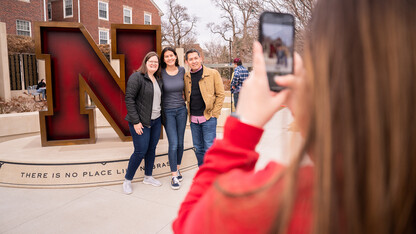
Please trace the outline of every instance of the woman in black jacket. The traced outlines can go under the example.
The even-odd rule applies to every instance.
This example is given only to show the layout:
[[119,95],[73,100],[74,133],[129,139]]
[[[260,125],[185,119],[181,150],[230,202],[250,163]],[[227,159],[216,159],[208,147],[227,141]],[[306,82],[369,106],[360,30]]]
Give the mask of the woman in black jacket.
[[129,128],[133,139],[134,151],[130,158],[123,185],[123,189],[126,194],[132,194],[132,188],[131,181],[143,158],[145,161],[145,175],[143,183],[155,186],[161,186],[161,182],[152,177],[152,172],[155,159],[155,150],[159,140],[161,129],[161,110],[162,82],[158,77],[159,69],[159,56],[154,52],[149,52],[145,57],[140,68],[134,73],[130,77],[127,83],[126,90],[125,101],[127,109],[127,115],[125,119],[129,122]]

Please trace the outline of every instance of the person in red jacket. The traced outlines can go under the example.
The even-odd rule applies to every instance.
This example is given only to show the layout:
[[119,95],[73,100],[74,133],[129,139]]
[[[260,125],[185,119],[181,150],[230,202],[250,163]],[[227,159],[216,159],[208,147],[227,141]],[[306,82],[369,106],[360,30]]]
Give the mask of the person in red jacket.
[[[200,168],[173,224],[174,233],[355,233],[416,233],[416,117],[416,31],[413,24],[416,20],[416,2],[405,0],[319,0],[316,4],[310,27],[307,31],[304,56],[305,66],[300,56],[295,54],[295,74],[275,78],[277,83],[288,88],[278,93],[269,92],[261,44],[255,42],[253,48],[254,75],[244,82],[236,112],[239,117],[229,117],[224,127],[223,140],[216,140],[206,154],[204,163]],[[271,161],[263,170],[255,171],[254,167],[259,156],[255,148],[260,139],[265,125],[277,111],[282,103],[286,103],[291,110],[304,141],[299,153],[287,167]],[[307,153],[313,160],[314,166],[301,166],[300,162]]]

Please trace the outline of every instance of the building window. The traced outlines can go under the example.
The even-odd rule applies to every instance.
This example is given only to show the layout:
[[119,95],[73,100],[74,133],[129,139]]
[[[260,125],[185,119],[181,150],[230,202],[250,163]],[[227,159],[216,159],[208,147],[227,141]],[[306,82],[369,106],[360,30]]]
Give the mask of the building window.
[[51,3],[48,3],[48,19],[51,20],[52,20],[52,7]]
[[100,2],[99,0],[98,5],[98,9],[99,19],[109,20],[108,19],[108,3],[104,2]]
[[109,30],[104,29],[100,29],[99,32],[99,44],[109,44]]
[[21,20],[16,20],[16,23],[17,35],[30,36],[31,36],[31,23],[29,21]]
[[63,0],[64,4],[64,18],[71,17],[73,17],[73,1],[71,0]]
[[144,24],[147,25],[151,25],[152,15],[149,13],[144,13]]
[[132,24],[132,10],[128,8],[124,8],[123,13],[124,11],[124,23],[127,24]]

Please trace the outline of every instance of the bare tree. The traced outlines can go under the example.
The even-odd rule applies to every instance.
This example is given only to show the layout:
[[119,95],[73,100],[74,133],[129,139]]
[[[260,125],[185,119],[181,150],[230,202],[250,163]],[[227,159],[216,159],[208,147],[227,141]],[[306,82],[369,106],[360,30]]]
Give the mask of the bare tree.
[[211,32],[219,35],[227,42],[232,42],[232,57],[241,57],[246,60],[251,60],[251,43],[257,36],[257,21],[259,13],[262,11],[262,0],[211,0],[223,13],[221,17],[224,20],[218,24],[212,22],[207,25]]
[[303,49],[304,31],[308,29],[308,24],[310,20],[312,13],[314,5],[316,2],[316,0],[264,0],[265,8],[271,11],[291,13],[295,17],[296,21],[296,26],[295,30],[296,36],[296,50],[302,53]]
[[280,12],[286,12],[290,13],[294,15],[297,21],[297,29],[302,30],[306,28],[308,24],[311,17],[312,11],[316,0],[264,0],[264,2],[269,9]]
[[166,15],[167,19],[162,21],[162,43],[170,46],[175,48],[179,47],[183,47],[190,44],[194,44],[196,42],[194,28],[197,21],[197,17],[189,15],[186,7],[179,4],[174,0],[167,0],[166,5],[169,10]]
[[204,62],[210,64],[226,63],[229,62],[229,48],[221,44],[214,40],[212,40],[207,43],[203,44],[206,49]]

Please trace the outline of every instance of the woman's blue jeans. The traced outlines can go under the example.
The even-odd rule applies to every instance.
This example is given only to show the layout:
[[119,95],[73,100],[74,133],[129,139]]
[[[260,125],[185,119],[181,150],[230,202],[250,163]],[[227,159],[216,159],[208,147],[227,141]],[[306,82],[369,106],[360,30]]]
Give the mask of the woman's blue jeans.
[[169,161],[171,172],[177,172],[177,165],[181,164],[184,148],[184,137],[186,125],[187,117],[187,110],[185,105],[179,108],[167,109],[164,110],[166,119],[165,129],[168,137],[169,149],[168,153]]
[[126,174],[124,179],[132,180],[143,158],[145,162],[145,176],[151,176],[152,174],[155,158],[155,150],[157,145],[159,141],[161,129],[161,119],[160,117],[154,120],[151,120],[151,124],[150,128],[144,126],[142,135],[138,135],[135,130],[133,124],[129,122],[129,129],[133,139],[134,151],[130,158]]

